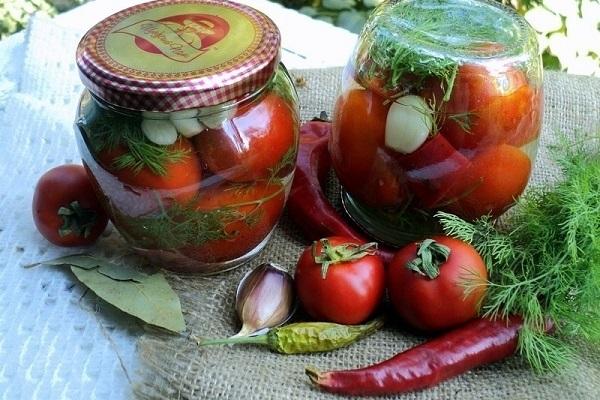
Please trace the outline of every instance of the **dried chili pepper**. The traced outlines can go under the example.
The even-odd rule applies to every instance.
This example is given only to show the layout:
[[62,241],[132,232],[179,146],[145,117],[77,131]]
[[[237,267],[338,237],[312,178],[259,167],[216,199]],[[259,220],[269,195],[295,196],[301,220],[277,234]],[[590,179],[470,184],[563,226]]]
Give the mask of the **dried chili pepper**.
[[[522,326],[522,318],[511,315],[507,320],[478,319],[439,336],[427,342],[402,352],[391,358],[380,363],[363,368],[351,370],[320,372],[308,366],[306,372],[312,382],[325,391],[349,395],[376,395],[397,394],[431,387],[445,380],[456,376],[478,366],[501,360],[513,354],[517,350],[519,332]],[[547,331],[552,328],[547,326]]]
[[[367,238],[349,225],[347,221],[343,219],[329,202],[322,189],[328,178],[331,162],[327,146],[331,130],[331,123],[320,121],[311,121],[302,125],[300,131],[300,141],[296,169],[287,205],[289,214],[309,240],[318,240],[324,237],[335,236],[341,236],[355,239],[364,242],[369,242]],[[386,263],[393,257],[393,253],[388,250],[379,248],[378,253]]]
[[376,319],[366,324],[360,325],[346,325],[324,322],[308,322],[296,323],[272,329],[263,334],[247,337],[234,337],[226,339],[199,340],[197,345],[246,344],[253,344],[266,346],[275,352],[283,354],[296,354],[329,351],[343,347],[373,333],[383,326],[383,319]]

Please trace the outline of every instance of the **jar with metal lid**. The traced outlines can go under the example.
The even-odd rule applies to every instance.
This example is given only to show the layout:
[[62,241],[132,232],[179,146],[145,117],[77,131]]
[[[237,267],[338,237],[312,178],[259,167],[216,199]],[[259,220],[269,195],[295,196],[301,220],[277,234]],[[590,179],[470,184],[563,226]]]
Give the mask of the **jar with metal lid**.
[[82,39],[77,50],[77,66],[86,89],[78,107],[75,127],[82,159],[102,203],[116,228],[133,248],[167,269],[201,273],[214,273],[235,267],[249,260],[264,247],[283,210],[293,175],[297,151],[299,118],[296,92],[288,73],[280,62],[280,34],[273,22],[265,15],[250,7],[226,1],[204,0],[160,0],[125,9],[98,23]]
[[494,1],[478,0],[405,0],[384,2],[372,14],[364,27],[343,75],[342,92],[335,105],[330,151],[335,172],[343,188],[343,204],[350,217],[374,237],[394,245],[399,245],[437,231],[433,215],[440,209],[467,219],[475,219],[485,215],[497,217],[511,207],[527,185],[534,162],[541,126],[542,104],[542,67],[535,33],[525,20],[512,10]]

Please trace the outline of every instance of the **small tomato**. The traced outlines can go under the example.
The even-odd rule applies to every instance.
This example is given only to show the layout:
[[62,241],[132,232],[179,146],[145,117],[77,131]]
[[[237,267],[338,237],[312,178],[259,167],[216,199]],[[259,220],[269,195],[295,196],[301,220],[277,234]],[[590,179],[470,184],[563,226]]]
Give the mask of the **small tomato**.
[[[423,241],[409,244],[397,252],[387,270],[387,283],[390,299],[397,314],[412,327],[422,331],[436,331],[459,325],[477,316],[478,308],[486,293],[487,271],[484,262],[479,254],[471,245],[453,238],[442,236],[437,236]],[[473,285],[471,290],[466,290],[465,285]]]
[[357,240],[343,237],[331,237],[315,242],[303,251],[299,259],[295,273],[295,284],[299,300],[304,310],[315,320],[330,321],[343,324],[358,324],[363,322],[371,316],[382,300],[385,287],[384,281],[385,273],[382,261],[374,252],[375,248],[373,243],[366,244]]
[[107,225],[108,218],[97,199],[87,174],[83,166],[79,165],[61,165],[46,172],[39,180],[35,188],[32,207],[34,221],[38,230],[47,240],[56,245],[69,247],[89,245],[96,241]]

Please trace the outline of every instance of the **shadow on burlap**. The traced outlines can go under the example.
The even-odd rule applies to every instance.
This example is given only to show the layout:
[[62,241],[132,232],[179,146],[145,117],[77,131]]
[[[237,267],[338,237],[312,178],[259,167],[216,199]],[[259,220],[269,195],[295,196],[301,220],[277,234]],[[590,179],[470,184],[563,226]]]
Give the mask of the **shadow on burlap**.
[[[259,347],[215,347],[199,350],[191,340],[153,333],[148,333],[140,339],[138,347],[141,360],[140,377],[134,392],[139,398],[226,399],[315,399],[340,398],[313,388],[304,374],[304,367],[309,364],[322,369],[342,369],[363,366],[383,360],[422,341],[392,324],[381,331],[349,347],[328,353],[290,356],[279,355]],[[408,399],[600,399],[600,354],[587,350],[576,361],[575,369],[559,375],[535,375],[519,357],[477,369],[427,390],[396,397]],[[285,215],[267,247],[258,258],[248,265],[218,276],[198,277],[168,274],[171,283],[180,296],[189,331],[198,336],[222,337],[234,334],[239,326],[234,313],[234,296],[237,283],[246,271],[264,261],[276,262],[292,272],[298,256],[307,243]],[[545,107],[543,132],[532,185],[549,185],[559,176],[546,148],[555,141],[555,133],[562,132],[574,139],[591,132],[598,132],[600,125],[600,79],[547,72],[545,78]],[[293,75],[304,80],[306,85],[299,85],[302,118],[307,121],[323,110],[330,112],[339,88],[341,69],[295,71]]]

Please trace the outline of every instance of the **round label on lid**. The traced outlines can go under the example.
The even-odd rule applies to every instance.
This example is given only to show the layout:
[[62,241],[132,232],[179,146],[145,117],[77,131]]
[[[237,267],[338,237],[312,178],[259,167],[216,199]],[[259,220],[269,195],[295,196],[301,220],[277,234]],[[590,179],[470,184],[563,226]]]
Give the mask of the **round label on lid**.
[[[95,94],[110,103],[127,108],[162,111],[214,105],[234,98],[264,85],[271,76],[278,61],[280,40],[278,30],[270,19],[256,10],[233,2],[209,0],[194,1],[186,0],[162,0],[135,6],[112,15],[92,28],[80,42],[77,53],[77,61],[84,84]],[[155,102],[151,99],[152,95],[156,96]]]

